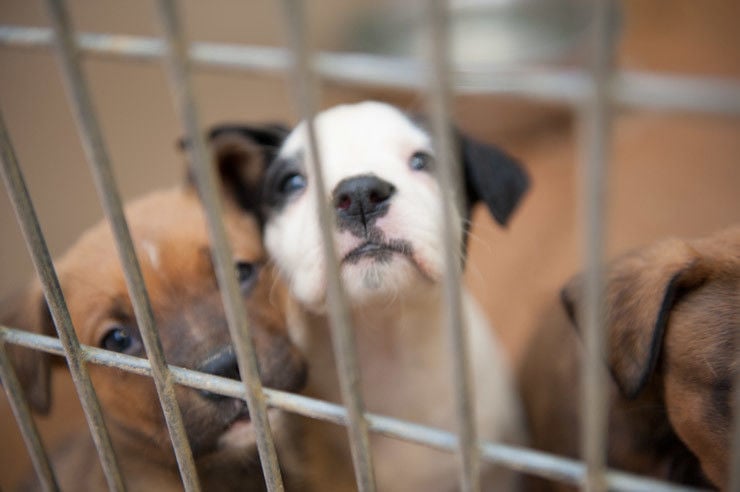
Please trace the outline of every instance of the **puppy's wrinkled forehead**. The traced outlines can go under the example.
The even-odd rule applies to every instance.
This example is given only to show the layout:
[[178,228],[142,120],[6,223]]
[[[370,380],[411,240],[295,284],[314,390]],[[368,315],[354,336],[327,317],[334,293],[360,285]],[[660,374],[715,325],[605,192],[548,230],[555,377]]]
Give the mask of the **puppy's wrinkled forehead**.
[[[318,138],[320,155],[327,184],[331,185],[348,176],[367,173],[384,174],[405,163],[413,153],[422,150],[431,152],[431,142],[427,133],[419,127],[406,115],[392,106],[377,102],[365,102],[357,104],[337,106],[321,113],[314,119]],[[310,172],[307,131],[305,122],[301,122],[287,139],[279,155],[279,159],[296,159],[302,162],[306,172]]]

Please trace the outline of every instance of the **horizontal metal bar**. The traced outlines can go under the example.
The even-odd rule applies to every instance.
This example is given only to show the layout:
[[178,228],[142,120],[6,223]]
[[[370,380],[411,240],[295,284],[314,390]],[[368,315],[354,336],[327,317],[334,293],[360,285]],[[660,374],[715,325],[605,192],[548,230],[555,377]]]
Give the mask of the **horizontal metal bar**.
[[200,488],[191,450],[175,393],[171,375],[167,367],[162,346],[154,320],[153,310],[144,284],[143,275],[134,250],[134,245],[123,210],[122,201],[116,185],[109,156],[82,68],[77,44],[74,40],[74,33],[64,0],[46,0],[46,6],[55,33],[58,59],[83,145],[98,194],[113,235],[136,319],[144,343],[146,354],[152,361],[154,381],[184,487],[187,492],[198,492]]
[[192,86],[190,61],[187,54],[187,45],[180,15],[173,0],[161,0],[156,3],[160,22],[167,44],[167,68],[175,104],[181,123],[189,142],[190,167],[205,214],[211,248],[211,254],[232,341],[236,352],[238,367],[245,391],[247,405],[255,430],[258,451],[267,489],[271,492],[281,492],[284,488],[270,426],[258,368],[257,360],[243,299],[239,289],[233,264],[233,257],[222,219],[224,212],[219,191],[218,173],[205,144]]
[[5,185],[42,288],[50,314],[64,351],[69,369],[95,445],[98,452],[109,489],[113,491],[125,490],[116,458],[98,400],[80,351],[80,346],[60,284],[32,202],[1,114],[0,115],[0,169]]
[[[502,465],[518,471],[561,482],[576,485],[581,482],[585,474],[585,466],[578,461],[538,451],[496,443],[481,442],[481,458],[485,461]],[[458,439],[455,434],[415,423],[371,413],[364,413],[371,431],[390,437],[431,447],[443,451],[453,453],[457,450]],[[348,425],[347,411],[342,406],[300,395],[264,388],[268,406],[344,426]],[[175,382],[182,385],[230,397],[246,399],[245,389],[242,382],[170,365]],[[105,350],[81,344],[80,351],[85,361],[119,369],[151,378],[151,367],[148,360]],[[689,492],[697,489],[667,483],[623,472],[610,470],[606,472],[606,482],[610,490],[642,492]],[[0,325],[0,340],[10,343],[61,356],[65,353],[58,339]]]
[[[736,79],[686,75],[665,75],[651,72],[623,70],[614,73],[609,84],[608,97],[618,106],[660,111],[683,111],[740,116],[740,82]],[[553,103],[578,104],[590,91],[591,81],[585,70],[535,67],[498,68],[493,73],[485,67],[463,67],[454,70],[454,91],[463,94],[501,94],[528,97]],[[337,53],[323,52],[315,56],[315,71],[329,81],[354,85],[409,90],[422,90],[427,79],[424,64],[412,58],[388,57],[358,53]],[[286,49],[273,47],[205,42],[191,43],[189,54],[194,63],[203,67],[240,70],[263,73],[282,74],[290,69],[290,55]],[[152,37],[87,33],[79,33],[77,39],[80,49],[90,55],[124,58],[141,61],[155,61],[165,56],[165,46],[161,39]],[[0,25],[0,46],[32,47],[49,47],[52,43],[52,31],[46,28]]]

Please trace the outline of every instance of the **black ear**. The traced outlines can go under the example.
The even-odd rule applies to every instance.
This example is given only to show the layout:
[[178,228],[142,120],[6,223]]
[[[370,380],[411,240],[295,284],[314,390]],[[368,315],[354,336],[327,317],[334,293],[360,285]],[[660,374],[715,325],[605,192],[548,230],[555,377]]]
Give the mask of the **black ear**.
[[[21,386],[25,392],[28,402],[32,409],[42,414],[47,414],[51,405],[51,356],[46,353],[21,347],[13,344],[6,344],[9,357],[12,362]],[[51,336],[55,335],[55,329],[43,295],[40,286],[34,284],[31,288],[4,301],[0,309],[0,324],[7,327],[26,330]]]
[[480,201],[484,202],[497,222],[501,225],[506,225],[509,219],[529,187],[529,177],[519,161],[498,148],[478,142],[458,132],[458,142],[461,162],[463,167],[466,193],[467,197],[467,216],[469,216],[473,206]]
[[[208,143],[212,153],[214,162],[218,167],[219,177],[227,200],[232,200],[242,209],[254,212],[258,209],[261,196],[261,180],[266,168],[276,155],[279,149],[289,132],[288,128],[280,124],[249,125],[233,124],[225,124],[212,127],[208,133]],[[184,150],[188,145],[187,140],[180,140],[180,147]],[[194,186],[194,181],[188,169],[188,183]]]

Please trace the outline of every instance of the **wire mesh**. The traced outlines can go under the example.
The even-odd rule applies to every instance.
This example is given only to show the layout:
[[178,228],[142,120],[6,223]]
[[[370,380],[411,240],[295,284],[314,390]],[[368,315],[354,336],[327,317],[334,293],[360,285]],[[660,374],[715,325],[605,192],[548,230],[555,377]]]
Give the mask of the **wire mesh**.
[[[140,325],[145,326],[148,360],[78,345],[43,238],[4,127],[0,124],[4,176],[46,293],[60,339],[0,327],[2,374],[40,476],[49,489],[55,488],[54,476],[22,398],[18,400],[3,344],[11,343],[67,357],[111,490],[124,489],[96,398],[85,369],[86,362],[101,364],[152,377],[156,381],[186,489],[198,490],[197,477],[174,397],[174,383],[247,400],[258,435],[258,445],[269,490],[282,490],[282,482],[266,415],[266,405],[348,427],[359,489],[375,490],[368,436],[370,431],[463,455],[462,489],[476,491],[479,459],[565,483],[584,485],[585,490],[690,490],[686,488],[605,469],[605,399],[600,392],[604,376],[600,368],[603,341],[599,336],[600,265],[603,250],[605,158],[609,137],[609,109],[614,106],[740,115],[740,84],[732,80],[612,71],[605,27],[608,1],[595,2],[591,71],[569,70],[492,72],[449,69],[443,45],[436,44],[431,65],[414,60],[356,54],[330,53],[309,54],[301,34],[305,20],[300,2],[285,0],[286,24],[293,38],[289,49],[210,43],[186,44],[172,2],[160,1],[160,14],[167,39],[72,32],[59,1],[49,0],[70,90],[78,106],[80,126],[99,181],[101,199],[118,235],[118,242]],[[586,303],[588,359],[585,366],[584,431],[586,464],[541,452],[477,440],[465,379],[465,338],[453,335],[461,435],[366,412],[359,394],[359,377],[349,317],[336,267],[330,276],[333,335],[346,407],[302,396],[262,388],[257,373],[256,360],[230,262],[213,169],[208,162],[189,81],[190,64],[263,73],[282,73],[292,69],[298,100],[309,127],[309,143],[318,176],[322,172],[312,122],[315,111],[313,72],[334,83],[371,85],[410,89],[425,89],[427,79],[433,80],[431,107],[442,155],[451,155],[449,136],[443,128],[447,119],[448,92],[517,94],[536,99],[569,103],[581,111],[584,167],[583,206],[588,212],[586,220],[587,270],[593,295]],[[153,318],[121,209],[107,159],[78,64],[80,53],[153,61],[168,58],[174,92],[188,136],[194,144],[194,170],[203,193],[216,266],[244,383],[166,365],[154,328]],[[49,47],[55,42],[53,29],[0,25],[0,45],[20,47]],[[439,3],[428,20],[435,40],[444,39],[443,5]],[[333,258],[330,212],[322,209],[321,219],[327,258]],[[740,471],[740,425],[734,435],[733,483],[737,485]],[[455,295],[449,294],[450,326],[462,327],[460,313],[455,314]],[[447,283],[455,286],[460,271],[450,270]],[[448,255],[448,265],[455,263],[455,255]]]

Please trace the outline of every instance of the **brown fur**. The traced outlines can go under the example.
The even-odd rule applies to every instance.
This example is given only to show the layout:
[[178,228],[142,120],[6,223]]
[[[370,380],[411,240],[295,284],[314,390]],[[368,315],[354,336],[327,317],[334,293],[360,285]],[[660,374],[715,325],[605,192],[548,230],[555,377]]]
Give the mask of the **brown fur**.
[[[206,227],[199,201],[192,187],[153,193],[127,207],[127,216],[154,311],[156,323],[168,363],[187,368],[200,369],[207,359],[230,344],[230,337],[212,264]],[[160,405],[151,379],[111,368],[89,364],[89,368],[123,474],[129,490],[181,490],[181,484]],[[99,347],[112,324],[137,325],[109,227],[103,222],[85,233],[56,266],[71,317],[81,343]],[[210,399],[194,389],[177,386],[176,392],[204,490],[258,490],[264,487],[252,427],[244,421],[239,422],[241,433],[230,433],[231,443],[221,439],[245,403],[231,398]],[[244,295],[262,380],[267,386],[288,390],[299,390],[305,379],[305,362],[288,339],[283,309],[284,291],[270,268],[262,266],[255,286]],[[63,490],[104,490],[105,484],[90,437],[84,434],[65,443],[53,459]],[[26,349],[14,349],[13,358],[32,405],[43,413],[50,407],[49,357]],[[228,209],[224,220],[235,260],[265,264],[257,223],[251,217]],[[13,315],[3,318],[11,326],[55,334],[39,287],[35,282],[21,303],[15,304]],[[270,410],[270,420],[279,436],[283,430],[280,414]]]
[[[705,239],[693,241],[667,240],[621,257],[608,265],[605,301],[607,325],[608,363],[614,382],[610,387],[610,405],[608,462],[612,467],[688,484],[723,487],[728,478],[729,432],[731,421],[731,382],[738,363],[734,348],[740,324],[740,228],[735,227]],[[525,355],[519,376],[528,416],[533,447],[572,457],[579,457],[579,375],[582,356],[580,342],[563,309],[553,302]],[[576,277],[564,289],[562,295],[566,308],[572,314],[578,313],[581,303],[581,277]],[[537,481],[531,490],[551,490],[560,488],[551,484]]]

